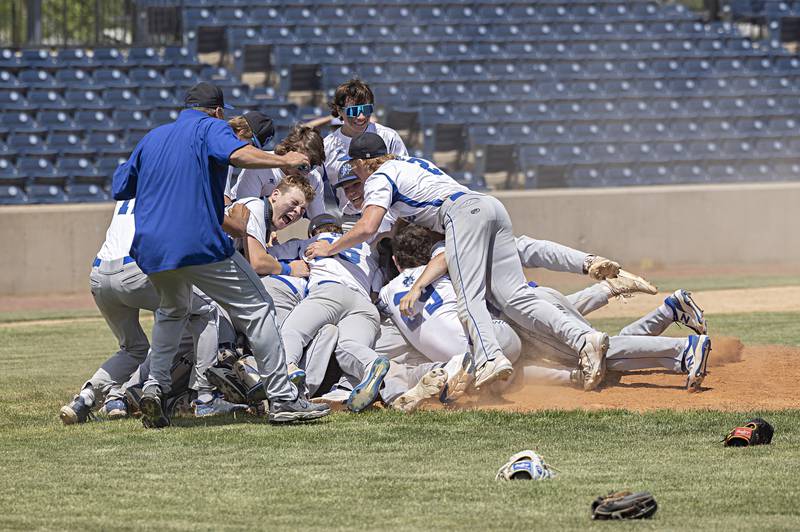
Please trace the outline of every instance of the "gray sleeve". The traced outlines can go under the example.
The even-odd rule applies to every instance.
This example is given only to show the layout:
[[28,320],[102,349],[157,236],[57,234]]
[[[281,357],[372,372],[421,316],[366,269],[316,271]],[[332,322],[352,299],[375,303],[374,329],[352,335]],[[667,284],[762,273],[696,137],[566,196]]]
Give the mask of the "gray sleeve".
[[529,268],[539,267],[554,271],[567,272],[579,274],[583,274],[583,266],[588,254],[551,241],[534,239],[527,236],[522,236],[515,239],[519,256],[523,266]]

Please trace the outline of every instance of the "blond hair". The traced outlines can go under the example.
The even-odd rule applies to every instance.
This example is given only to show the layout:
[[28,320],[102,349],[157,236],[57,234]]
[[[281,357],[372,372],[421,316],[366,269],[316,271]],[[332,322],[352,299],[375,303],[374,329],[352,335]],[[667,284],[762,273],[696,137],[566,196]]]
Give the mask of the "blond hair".
[[235,135],[240,138],[247,139],[248,140],[254,136],[251,128],[244,116],[237,116],[230,119],[227,123],[232,129]]
[[377,169],[387,161],[396,159],[398,155],[392,154],[387,154],[382,156],[370,159],[362,159],[362,164],[364,168],[370,172],[370,174],[374,173]]
[[314,199],[316,194],[313,188],[305,177],[294,175],[286,175],[277,186],[276,189],[285,194],[290,188],[298,188],[303,194],[306,200],[306,204],[310,204]]

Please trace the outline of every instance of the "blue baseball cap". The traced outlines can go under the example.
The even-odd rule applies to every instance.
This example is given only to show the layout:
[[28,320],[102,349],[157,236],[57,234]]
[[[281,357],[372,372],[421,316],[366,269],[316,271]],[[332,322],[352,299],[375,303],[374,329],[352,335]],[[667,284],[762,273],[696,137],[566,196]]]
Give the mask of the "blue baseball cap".
[[353,172],[350,164],[345,163],[340,169],[340,178],[334,186],[334,188],[338,188],[343,186],[348,183],[355,181],[359,179]]

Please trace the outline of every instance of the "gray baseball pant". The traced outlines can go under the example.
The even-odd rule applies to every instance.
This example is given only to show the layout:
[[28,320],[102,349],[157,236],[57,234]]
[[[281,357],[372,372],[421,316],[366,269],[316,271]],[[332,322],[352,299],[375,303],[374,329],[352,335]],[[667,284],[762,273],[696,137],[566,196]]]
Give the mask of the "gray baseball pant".
[[272,299],[275,308],[276,318],[279,328],[281,327],[286,318],[292,311],[302,300],[302,296],[296,292],[296,288],[292,285],[288,284],[279,278],[270,276],[265,276],[261,278],[262,284]]
[[[120,349],[105,361],[83,387],[90,386],[97,393],[110,399],[121,397],[118,389],[144,361],[151,346],[139,322],[139,310],[155,311],[158,307],[159,297],[149,280],[134,261],[124,265],[123,258],[112,261],[103,261],[90,272],[90,288],[96,304],[118,342]],[[188,326],[182,332],[183,341],[188,342],[195,354],[195,366],[190,383],[191,388],[199,392],[210,392],[212,388],[205,377],[205,370],[213,364],[216,356],[218,339],[217,335],[218,317],[215,307],[199,293],[195,292],[191,297],[188,322]]]
[[344,373],[360,380],[365,376],[367,367],[379,356],[373,349],[374,343],[379,330],[379,317],[377,309],[364,295],[348,287],[336,282],[324,282],[313,287],[306,298],[291,312],[284,322],[281,331],[286,349],[288,363],[294,363],[301,367],[304,348],[324,325],[336,325],[339,331],[335,354],[337,361]]
[[237,251],[230,258],[215,263],[191,266],[150,274],[149,278],[160,297],[159,307],[156,311],[152,339],[152,357],[149,377],[145,387],[158,386],[165,395],[170,390],[170,367],[180,340],[180,333],[186,323],[193,284],[226,310],[234,327],[248,336],[268,398],[279,401],[294,401],[298,396],[297,388],[288,380],[284,352],[275,317],[275,310],[271,299],[251,265]]
[[584,344],[584,336],[595,331],[562,296],[558,301],[567,305],[554,305],[553,297],[543,297],[527,284],[514,239],[510,217],[500,201],[488,195],[468,193],[445,201],[440,209],[440,220],[445,230],[445,247],[448,269],[458,300],[459,315],[471,340],[475,364],[479,367],[489,360],[493,360],[502,350],[496,337],[486,302],[487,297],[506,315],[526,329],[542,335],[551,335],[574,351],[580,351]]

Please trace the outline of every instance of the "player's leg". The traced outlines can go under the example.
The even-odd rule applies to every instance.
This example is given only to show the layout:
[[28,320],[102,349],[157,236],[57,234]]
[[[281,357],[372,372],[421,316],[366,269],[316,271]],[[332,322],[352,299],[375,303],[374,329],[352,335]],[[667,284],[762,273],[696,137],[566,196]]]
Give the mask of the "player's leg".
[[303,366],[302,362],[304,350],[322,327],[326,325],[335,325],[341,316],[343,311],[340,295],[343,290],[350,290],[343,286],[333,283],[327,283],[314,288],[313,292],[293,308],[284,321],[281,327],[281,334],[286,352],[287,364],[295,366]]
[[392,361],[384,383],[384,387],[380,394],[384,403],[403,412],[410,413],[427,403],[439,400],[448,382],[448,376],[443,363],[427,363],[414,367]]
[[406,360],[412,353],[416,354],[416,350],[408,343],[390,317],[382,317],[378,336],[375,341],[374,350],[381,355],[391,360],[402,358]]
[[188,322],[188,331],[193,339],[192,352],[193,365],[189,380],[188,387],[196,393],[195,407],[196,413],[200,416],[205,416],[226,413],[230,410],[223,401],[215,401],[212,393],[213,389],[206,376],[206,371],[216,362],[219,343],[219,324],[220,320],[216,304],[209,298],[196,289],[193,292],[192,304]]
[[560,385],[567,386],[579,384],[577,377],[578,371],[577,369],[570,370],[566,369],[551,368],[534,365],[529,365],[522,368],[522,372],[525,384],[554,385]]
[[601,283],[596,283],[586,288],[574,293],[565,296],[570,303],[581,315],[585,316],[594,311],[607,305],[609,301],[610,290],[607,286]]
[[452,202],[441,217],[445,231],[445,251],[449,274],[458,302],[459,316],[470,338],[473,359],[477,370],[477,385],[487,385],[496,379],[508,379],[513,371],[510,363],[505,357],[496,338],[491,316],[486,305],[487,287],[486,283],[491,251],[497,234],[497,222],[494,209],[487,196],[467,195]]
[[305,378],[304,382],[309,396],[313,396],[318,390],[325,378],[326,372],[333,356],[338,340],[339,333],[338,328],[334,325],[327,324],[322,326],[306,348],[304,357],[305,359]]
[[[301,298],[296,289],[292,284],[285,281],[281,277],[269,276],[261,277],[261,281],[267,291],[272,298],[276,314],[276,320],[280,328],[285,320],[291,312],[300,302]],[[287,359],[288,357],[288,349],[287,351]]]
[[694,300],[690,292],[679,289],[665,299],[661,305],[646,315],[630,324],[620,331],[620,335],[627,336],[659,336],[673,323],[684,325],[692,329],[698,334],[705,334],[707,330],[707,324],[705,320],[703,311]]
[[495,333],[502,351],[508,360],[513,364],[520,358],[522,349],[522,343],[520,338],[511,326],[506,321],[495,319],[493,322]]

